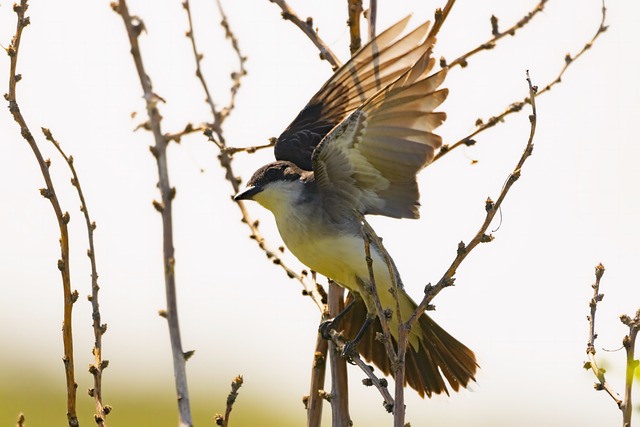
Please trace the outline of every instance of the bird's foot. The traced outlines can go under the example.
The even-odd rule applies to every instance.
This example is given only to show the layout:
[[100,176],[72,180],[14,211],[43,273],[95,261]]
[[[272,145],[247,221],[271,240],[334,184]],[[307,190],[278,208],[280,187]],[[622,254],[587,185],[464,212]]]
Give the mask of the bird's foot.
[[358,354],[357,349],[358,343],[354,341],[348,341],[343,347],[342,354],[341,352],[342,357],[346,359],[348,363],[355,365],[355,363],[352,358]]
[[334,327],[334,319],[329,319],[320,323],[318,330],[318,331],[324,339],[329,340],[331,339],[330,331],[335,328]]

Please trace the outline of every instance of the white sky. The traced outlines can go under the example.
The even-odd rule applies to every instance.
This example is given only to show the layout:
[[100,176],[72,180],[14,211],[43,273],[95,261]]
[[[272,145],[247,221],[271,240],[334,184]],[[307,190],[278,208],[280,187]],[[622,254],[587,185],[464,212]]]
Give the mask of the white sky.
[[[474,391],[423,402],[409,390],[407,420],[415,424],[466,426],[613,425],[621,418],[611,399],[592,390],[593,376],[582,369],[587,339],[587,315],[594,266],[602,261],[607,269],[602,286],[606,296],[598,312],[598,348],[618,349],[625,331],[618,314],[633,314],[640,306],[637,270],[640,205],[636,122],[640,114],[638,2],[608,1],[608,32],[566,73],[562,84],[537,100],[539,116],[534,152],[505,203],[495,242],[478,247],[458,271],[456,286],[437,296],[435,319],[476,352],[481,368]],[[122,21],[104,2],[76,2],[71,6],[33,0],[20,54],[18,100],[33,133],[47,126],[74,158],[97,230],[96,239],[103,319],[110,327],[104,339],[105,357],[111,361],[104,380],[136,389],[152,381],[172,388],[171,360],[165,323],[156,314],[164,305],[160,220],[150,201],[157,197],[155,163],[147,147],[153,143],[151,133],[131,132],[146,116]],[[240,398],[275,399],[282,408],[304,419],[299,397],[308,393],[308,377],[319,314],[311,301],[300,297],[300,286],[270,264],[248,235],[216,159],[216,148],[196,134],[170,149],[171,181],[177,188],[174,219],[180,311],[184,348],[198,350],[188,366],[193,393],[226,393],[229,381],[240,372],[246,377]],[[56,261],[59,256],[57,228],[50,205],[37,192],[43,184],[36,162],[6,109],[0,117],[0,343],[0,382],[34,362],[60,375],[62,299]],[[457,242],[470,240],[484,217],[483,203],[487,196],[495,198],[525,145],[529,130],[527,111],[478,137],[477,147],[456,150],[421,174],[422,220],[371,219],[399,267],[409,293],[418,299],[426,282],[436,282],[454,257]],[[279,134],[332,72],[305,36],[290,23],[281,21],[279,8],[265,0],[223,2],[232,27],[249,61],[236,109],[225,125],[226,140],[233,146],[258,145]],[[468,68],[451,72],[446,83],[451,93],[443,108],[449,116],[440,133],[449,144],[472,131],[476,117],[488,118],[526,95],[525,69],[540,87],[557,75],[567,52],[575,53],[590,39],[600,22],[600,0],[555,0],[518,36],[503,40],[495,50],[473,57]],[[148,31],[141,39],[144,60],[156,90],[168,103],[162,106],[164,132],[177,132],[187,123],[209,120],[186,37],[186,16],[178,2],[129,1],[130,12],[142,16]],[[459,0],[439,37],[436,54],[451,60],[490,36],[489,16],[498,15],[502,29],[519,19],[537,2]],[[236,66],[212,1],[191,2],[206,75],[218,105],[226,104],[230,73]],[[54,161],[51,168],[63,207],[71,213],[73,287],[83,296],[91,292],[84,226],[66,166],[41,136],[40,147]],[[347,58],[346,1],[290,1],[301,17],[313,16],[323,38],[343,60]],[[352,416],[357,425],[392,425],[374,390],[357,386],[362,374],[353,368]],[[75,307],[76,352],[79,382],[89,383],[85,369],[91,357],[90,306],[83,297]],[[413,11],[412,26],[432,17],[435,2],[380,0],[379,29]],[[622,392],[624,353],[598,351],[608,362],[609,381]],[[273,159],[268,150],[252,156],[236,155],[236,171],[247,179],[255,168]],[[16,24],[9,2],[0,6],[0,40],[6,48]],[[274,247],[280,245],[271,216],[257,205],[249,207]],[[0,61],[0,86],[7,91],[9,62],[6,56]]]

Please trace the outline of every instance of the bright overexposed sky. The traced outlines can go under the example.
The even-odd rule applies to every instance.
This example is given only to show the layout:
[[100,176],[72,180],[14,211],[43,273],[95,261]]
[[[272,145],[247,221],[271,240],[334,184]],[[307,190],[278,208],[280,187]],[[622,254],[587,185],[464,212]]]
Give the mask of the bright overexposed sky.
[[[598,312],[598,355],[606,358],[610,383],[621,392],[625,352],[603,352],[620,348],[625,330],[617,316],[640,309],[637,266],[640,210],[637,126],[640,110],[638,2],[608,1],[608,30],[566,73],[561,84],[537,99],[538,121],[534,151],[505,202],[494,242],[479,246],[458,270],[456,285],[437,296],[435,319],[476,352],[481,369],[471,391],[424,401],[408,390],[407,419],[414,425],[477,426],[616,425],[621,417],[611,398],[592,389],[595,378],[581,367],[586,357],[588,303],[595,264],[602,261],[607,269],[601,287],[606,296]],[[71,5],[33,0],[30,7],[31,25],[25,30],[20,51],[18,102],[46,157],[52,157],[51,169],[63,208],[71,213],[73,287],[83,296],[90,293],[86,233],[66,165],[38,130],[48,126],[75,162],[93,219],[97,222],[96,243],[103,321],[110,325],[104,340],[104,355],[111,361],[104,380],[143,393],[148,383],[171,390],[173,376],[166,323],[156,313],[165,306],[160,217],[150,202],[158,197],[156,164],[147,147],[153,144],[151,133],[132,130],[147,117],[121,17],[112,12],[108,1],[75,2]],[[187,367],[194,394],[226,393],[231,379],[240,372],[246,379],[236,411],[242,411],[242,398],[272,402],[305,422],[300,398],[307,392],[319,313],[312,301],[301,297],[301,287],[269,262],[248,235],[216,157],[218,149],[198,133],[169,148],[170,178],[177,191],[174,207],[177,285],[184,348],[197,350]],[[56,263],[59,256],[58,233],[51,206],[37,191],[44,186],[36,161],[6,108],[0,119],[0,382],[13,381],[27,367],[53,371],[62,380],[62,292]],[[528,109],[477,137],[477,146],[456,150],[421,173],[422,219],[413,220],[370,219],[398,265],[408,292],[418,301],[426,282],[436,282],[454,258],[458,241],[470,241],[484,218],[484,199],[497,195],[524,148],[529,132]],[[493,49],[470,58],[468,68],[451,70],[445,84],[451,94],[442,108],[449,116],[439,132],[449,144],[473,131],[476,117],[489,118],[526,95],[525,69],[530,71],[534,84],[543,86],[559,73],[566,53],[577,53],[594,34],[601,20],[601,0],[551,0],[531,24]],[[267,0],[221,1],[248,63],[236,107],[223,128],[229,146],[256,146],[279,134],[332,72],[300,30],[280,18],[280,8]],[[180,2],[130,1],[129,10],[143,19],[147,30],[140,40],[144,61],[156,92],[168,102],[160,107],[164,132],[177,132],[189,122],[196,124],[210,120],[186,36],[187,20]],[[532,10],[536,2],[459,0],[440,34],[435,54],[451,60],[491,37],[489,17],[495,13],[504,29]],[[230,74],[237,66],[213,1],[191,1],[204,72],[218,106],[228,103]],[[346,1],[290,1],[300,17],[313,16],[320,35],[344,61],[348,56]],[[351,405],[355,425],[392,425],[375,390],[359,386],[360,372],[353,367]],[[86,389],[92,342],[90,304],[82,297],[73,312],[79,384]],[[412,27],[431,17],[439,2],[379,0],[379,30],[413,12]],[[236,172],[245,178],[274,157],[270,149],[251,155],[235,155]],[[257,205],[248,206],[273,248],[281,245],[271,215]],[[0,42],[6,48],[15,28],[15,16],[8,1],[0,3]],[[0,87],[7,92],[9,59],[0,59]],[[284,258],[299,271],[303,268],[288,253]]]

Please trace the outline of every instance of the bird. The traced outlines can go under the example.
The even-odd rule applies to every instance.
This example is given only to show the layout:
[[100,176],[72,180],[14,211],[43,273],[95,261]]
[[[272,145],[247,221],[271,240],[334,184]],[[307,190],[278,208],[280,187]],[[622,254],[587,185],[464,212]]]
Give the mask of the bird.
[[[253,200],[272,212],[279,232],[287,248],[302,264],[349,290],[345,311],[328,323],[333,328],[341,327],[354,349],[381,369],[385,375],[394,375],[383,344],[375,338],[381,328],[370,287],[370,272],[366,261],[362,228],[364,215],[381,215],[394,218],[419,219],[419,192],[416,175],[433,160],[436,152],[442,145],[442,138],[433,132],[446,119],[446,114],[435,110],[447,97],[448,89],[440,87],[447,74],[446,66],[434,73],[435,60],[431,55],[436,38],[429,33],[430,21],[425,22],[403,35],[411,16],[407,16],[369,41],[330,77],[275,142],[274,153],[276,160],[258,169],[241,192],[233,198],[237,201]],[[424,313],[410,330],[406,356],[404,384],[416,390],[421,397],[457,391],[474,381],[478,366],[475,354]],[[402,319],[407,320],[418,306],[405,290],[395,265],[391,259],[391,272],[379,246],[374,241],[370,245],[373,275],[381,306],[391,313],[389,323],[393,344],[397,346],[398,318],[395,301],[389,290],[392,286],[392,274],[399,287],[397,294]]]

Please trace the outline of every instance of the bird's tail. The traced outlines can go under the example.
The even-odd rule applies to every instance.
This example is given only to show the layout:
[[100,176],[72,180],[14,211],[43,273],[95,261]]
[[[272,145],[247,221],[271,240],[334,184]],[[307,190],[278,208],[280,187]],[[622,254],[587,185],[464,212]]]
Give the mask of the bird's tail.
[[[448,333],[427,315],[423,314],[411,331],[411,335],[417,334],[418,346],[408,345],[405,362],[405,384],[416,390],[421,397],[444,393],[449,394],[449,388],[456,391],[467,386],[471,381],[475,381],[474,377],[478,367],[474,353],[468,348]],[[367,360],[374,363],[385,375],[393,375],[390,362],[383,343],[375,339],[378,332],[382,332],[380,322],[377,318],[363,336],[358,347],[359,353]],[[353,306],[340,322],[340,327],[349,339],[353,338],[364,321],[367,311],[365,303],[358,297]],[[355,297],[350,293],[347,299],[347,304]],[[398,348],[396,341],[392,336],[394,347]],[[416,304],[411,301],[415,309]]]

